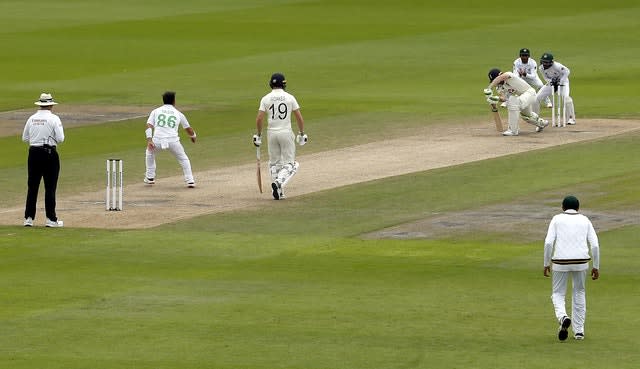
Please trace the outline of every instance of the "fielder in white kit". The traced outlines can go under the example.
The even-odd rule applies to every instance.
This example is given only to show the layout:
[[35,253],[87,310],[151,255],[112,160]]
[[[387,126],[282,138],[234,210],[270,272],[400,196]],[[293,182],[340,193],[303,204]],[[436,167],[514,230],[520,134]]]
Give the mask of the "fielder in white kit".
[[150,115],[147,121],[147,128],[145,132],[147,140],[146,159],[146,175],[144,181],[147,184],[154,184],[156,175],[156,164],[155,157],[157,149],[164,150],[169,150],[175,157],[182,168],[185,182],[189,188],[195,188],[195,182],[192,171],[190,161],[180,141],[178,133],[178,129],[181,125],[185,130],[194,144],[196,141],[196,133],[190,125],[185,115],[175,108],[175,92],[167,91],[162,96],[164,105],[153,110]]
[[[599,270],[600,258],[598,237],[590,220],[585,216],[579,213],[579,200],[574,196],[566,196],[563,200],[562,205],[563,213],[554,216],[550,222],[544,244],[544,276],[549,278],[553,267],[552,280],[552,293],[551,298],[554,308],[556,318],[559,323],[558,336],[559,340],[563,341],[567,339],[569,327],[573,324],[574,338],[579,341],[584,339],[584,325],[586,317],[586,294],[585,285],[587,272],[589,268],[589,261],[592,261],[591,277],[594,281],[599,278]],[[570,278],[572,282],[572,312],[571,317],[567,316],[565,301],[566,291]]]
[[[524,80],[537,91],[544,86],[538,74],[538,67],[536,61],[530,58],[530,50],[526,48],[522,48],[519,52],[519,58],[515,59],[513,66],[513,73],[516,74]],[[546,97],[545,102],[547,108],[551,108],[552,105],[549,97]]]
[[[519,133],[519,117],[536,127],[536,132],[540,132],[548,125],[548,121],[540,118],[532,109],[533,105],[536,104],[536,94],[534,89],[525,82],[522,78],[511,72],[506,72],[502,73],[499,69],[495,68],[489,71],[488,76],[491,83],[484,91],[488,104],[494,104],[500,101],[506,101],[508,112],[508,129],[501,134],[504,136],[517,136]],[[493,95],[494,87],[499,94]]]
[[539,104],[542,101],[549,98],[552,94],[554,90],[554,87],[557,88],[558,93],[564,96],[566,106],[567,124],[572,125],[576,125],[574,105],[573,101],[570,95],[569,79],[570,69],[558,62],[555,62],[552,54],[547,52],[542,55],[539,68],[546,82],[546,83],[538,92],[536,97]]
[[[299,105],[295,97],[285,91],[287,81],[282,73],[274,73],[269,80],[269,86],[273,90],[261,99],[256,119],[257,134],[253,134],[253,144],[257,147],[261,146],[264,116],[267,115],[268,126],[267,133],[269,160],[269,169],[272,180],[272,195],[275,200],[285,199],[284,188],[292,177],[296,174],[299,164],[295,159],[296,152],[295,141],[301,146],[307,143],[308,137],[304,132],[304,122]],[[296,137],[292,131],[291,114],[295,115],[299,132]]]

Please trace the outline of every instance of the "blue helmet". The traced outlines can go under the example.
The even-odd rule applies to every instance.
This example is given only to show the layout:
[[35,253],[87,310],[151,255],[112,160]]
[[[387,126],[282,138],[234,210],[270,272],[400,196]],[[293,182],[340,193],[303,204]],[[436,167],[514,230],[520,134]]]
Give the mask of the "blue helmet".
[[491,82],[501,73],[500,69],[497,68],[493,68],[489,71],[488,76],[490,82]]
[[274,73],[271,77],[269,82],[269,86],[273,89],[274,88],[280,88],[285,89],[286,87],[286,80],[284,75],[280,73]]

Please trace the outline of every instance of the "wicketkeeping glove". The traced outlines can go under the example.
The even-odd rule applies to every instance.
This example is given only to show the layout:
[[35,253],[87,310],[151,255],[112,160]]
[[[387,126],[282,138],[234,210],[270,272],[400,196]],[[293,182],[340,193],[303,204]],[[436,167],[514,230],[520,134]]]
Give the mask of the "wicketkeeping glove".
[[487,89],[483,89],[485,90],[483,91],[485,95],[490,96],[488,95],[492,95],[492,90],[488,88],[485,88]]
[[253,137],[253,142],[254,146],[259,147],[261,146],[261,136],[254,134]]
[[558,77],[553,77],[551,81],[551,85],[555,86],[559,86],[560,82],[560,78]]
[[308,141],[308,137],[306,134],[302,133],[298,133],[297,137],[296,135],[296,140],[299,145],[301,146],[305,145]]

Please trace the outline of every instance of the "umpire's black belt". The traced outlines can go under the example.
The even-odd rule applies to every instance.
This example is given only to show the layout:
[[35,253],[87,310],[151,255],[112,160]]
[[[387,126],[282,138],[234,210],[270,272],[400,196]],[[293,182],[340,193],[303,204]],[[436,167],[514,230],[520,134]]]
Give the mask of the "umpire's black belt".
[[43,144],[45,145],[37,146],[30,146],[30,150],[43,150],[48,152],[49,153],[56,151],[56,147],[55,145],[51,145]]

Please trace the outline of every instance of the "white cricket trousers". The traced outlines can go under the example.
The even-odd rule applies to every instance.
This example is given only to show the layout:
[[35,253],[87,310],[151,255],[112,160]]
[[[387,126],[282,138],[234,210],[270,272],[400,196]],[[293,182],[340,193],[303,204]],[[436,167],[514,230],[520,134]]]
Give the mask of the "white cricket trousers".
[[529,116],[532,111],[532,106],[536,101],[536,95],[534,89],[530,89],[526,91],[526,92],[519,96],[512,95],[508,98],[507,102],[508,116],[508,122],[509,130],[517,134],[519,131],[519,125],[520,113]]
[[268,130],[267,134],[268,140],[269,166],[272,180],[276,180],[278,172],[282,170],[285,165],[293,166],[295,161],[296,148],[295,145],[295,136],[292,130]]
[[[575,112],[574,103],[570,95],[570,87],[568,82],[562,86],[558,86],[558,93],[564,97],[566,106],[566,110],[567,118],[571,118],[575,119]],[[537,92],[536,97],[537,103],[534,112],[539,113],[539,104],[544,100],[549,99],[553,92],[553,88],[550,84],[546,84]]]
[[533,78],[529,78],[523,77],[524,80],[532,87],[537,91],[544,86],[544,85],[540,78],[536,75],[535,74]]
[[164,142],[164,145],[161,141],[154,138],[153,141],[156,146],[154,151],[147,148],[146,153],[146,178],[156,178],[156,166],[155,155],[158,150],[169,150],[177,160],[183,171],[184,179],[186,183],[194,182],[190,161],[180,141],[172,142]]
[[[559,322],[565,316],[569,316],[572,321],[572,328],[575,333],[584,333],[584,325],[586,317],[586,297],[585,284],[587,269],[580,271],[570,271],[566,272],[552,271],[552,293],[551,298],[555,311],[556,318]],[[570,277],[572,281],[572,315],[566,314],[565,300],[566,292]]]

